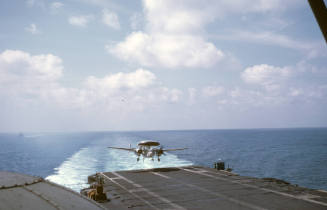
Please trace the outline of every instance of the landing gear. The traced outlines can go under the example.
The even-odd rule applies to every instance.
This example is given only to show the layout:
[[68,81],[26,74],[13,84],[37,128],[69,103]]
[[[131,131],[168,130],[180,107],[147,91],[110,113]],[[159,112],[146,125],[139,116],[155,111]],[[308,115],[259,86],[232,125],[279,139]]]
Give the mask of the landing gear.
[[160,162],[160,158],[158,158],[158,162]]
[[141,159],[138,157],[137,160],[137,162]]

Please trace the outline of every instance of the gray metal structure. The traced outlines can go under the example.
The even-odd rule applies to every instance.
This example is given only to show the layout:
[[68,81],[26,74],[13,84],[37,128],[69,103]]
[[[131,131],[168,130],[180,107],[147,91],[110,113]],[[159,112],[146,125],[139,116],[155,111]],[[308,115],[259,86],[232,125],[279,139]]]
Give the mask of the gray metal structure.
[[65,209],[69,210],[80,209],[105,209],[97,203],[71,190],[64,187],[45,180],[43,178],[22,174],[14,173],[10,172],[0,171],[0,210],[25,209],[31,210],[42,209]]

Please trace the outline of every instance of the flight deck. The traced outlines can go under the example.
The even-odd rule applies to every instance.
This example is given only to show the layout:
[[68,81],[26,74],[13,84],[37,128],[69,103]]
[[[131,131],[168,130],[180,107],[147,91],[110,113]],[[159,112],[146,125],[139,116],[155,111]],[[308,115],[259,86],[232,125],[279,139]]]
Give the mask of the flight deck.
[[282,180],[270,178],[261,179],[257,178],[241,176],[227,171],[197,166],[188,166],[186,167],[160,168],[155,169],[124,171],[98,173],[94,175],[90,176],[89,180],[101,180],[103,187],[103,191],[108,198],[107,202],[100,203],[103,207],[111,209],[217,209],[253,209],[257,210],[272,209],[327,209],[327,192],[322,190],[314,190],[305,188],[290,184]]

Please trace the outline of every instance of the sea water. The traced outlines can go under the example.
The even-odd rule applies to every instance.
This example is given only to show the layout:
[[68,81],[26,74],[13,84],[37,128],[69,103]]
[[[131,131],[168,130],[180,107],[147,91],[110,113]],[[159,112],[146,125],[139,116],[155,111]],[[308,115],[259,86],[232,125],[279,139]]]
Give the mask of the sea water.
[[[213,163],[220,159],[232,168],[234,172],[244,176],[263,177],[272,177],[285,180],[293,184],[316,189],[327,189],[327,128],[303,128],[299,129],[255,129],[233,130],[196,130],[174,131],[149,131],[127,132],[92,132],[70,133],[0,133],[0,170],[10,171],[40,176],[77,191],[87,186],[87,176],[98,172],[137,169],[144,169],[158,167],[169,167],[191,165],[198,165],[212,167]],[[188,148],[187,150],[171,152],[161,157],[161,161],[147,159],[136,162],[136,156],[131,152],[108,149],[107,146],[129,147],[129,145],[136,146],[137,142],[145,139],[157,140],[166,148]]]

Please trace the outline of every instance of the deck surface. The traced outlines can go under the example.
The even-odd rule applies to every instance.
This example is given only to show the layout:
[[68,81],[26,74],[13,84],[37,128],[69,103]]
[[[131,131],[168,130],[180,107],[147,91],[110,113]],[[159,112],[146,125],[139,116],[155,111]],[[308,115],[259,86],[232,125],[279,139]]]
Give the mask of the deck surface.
[[298,187],[281,181],[268,179],[260,179],[249,177],[245,177],[223,171],[202,167],[190,166],[188,167],[172,168],[111,172],[98,173],[98,175],[104,177],[104,189],[110,201],[102,204],[105,208],[116,209],[129,208],[138,209],[259,209],[283,209],[287,210],[292,209],[327,209],[327,192]]

